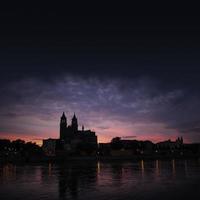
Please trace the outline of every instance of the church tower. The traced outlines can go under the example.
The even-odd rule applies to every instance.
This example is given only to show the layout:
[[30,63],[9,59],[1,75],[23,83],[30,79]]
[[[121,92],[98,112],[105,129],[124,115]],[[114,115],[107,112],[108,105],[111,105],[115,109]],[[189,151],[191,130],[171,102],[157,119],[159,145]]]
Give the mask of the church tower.
[[74,112],[74,115],[72,119],[72,124],[71,125],[73,132],[77,132],[78,130],[78,121],[76,116]]
[[63,113],[60,120],[60,138],[61,140],[65,139],[65,135],[67,127],[67,119],[64,112]]

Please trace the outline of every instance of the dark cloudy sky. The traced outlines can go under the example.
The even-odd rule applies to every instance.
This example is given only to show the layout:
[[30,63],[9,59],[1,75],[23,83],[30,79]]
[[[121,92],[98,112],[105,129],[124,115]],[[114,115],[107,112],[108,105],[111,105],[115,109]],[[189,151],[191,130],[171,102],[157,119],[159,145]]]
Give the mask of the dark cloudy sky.
[[64,110],[68,118],[69,124],[74,111],[78,117],[80,128],[83,123],[86,129],[91,129],[97,132],[99,141],[108,141],[115,136],[133,136],[137,139],[148,139],[156,141],[182,136],[188,142],[200,142],[200,55],[200,26],[196,17],[148,16],[75,16],[66,16],[63,11],[44,10],[37,8],[24,9],[18,8],[1,11],[0,52],[0,138],[19,138],[36,141],[50,137],[57,138],[59,134],[59,118]]

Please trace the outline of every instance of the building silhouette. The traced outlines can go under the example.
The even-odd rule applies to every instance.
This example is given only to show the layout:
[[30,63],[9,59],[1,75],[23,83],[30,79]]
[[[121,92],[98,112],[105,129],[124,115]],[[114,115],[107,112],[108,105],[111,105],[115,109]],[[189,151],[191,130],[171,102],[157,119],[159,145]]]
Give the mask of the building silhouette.
[[86,149],[87,147],[96,148],[97,148],[97,137],[93,131],[89,130],[84,130],[84,126],[83,125],[81,130],[78,129],[78,120],[75,114],[75,112],[71,120],[71,124],[69,126],[67,123],[67,116],[66,118],[64,111],[63,113],[60,120],[60,139],[61,141],[64,145],[65,150],[69,150],[73,151],[79,149]]
[[84,126],[82,124],[82,129],[80,130],[78,129],[79,125],[78,124],[78,120],[75,114],[75,112],[71,120],[71,124],[69,125],[68,126],[67,118],[64,112],[63,113],[60,119],[60,134],[59,139],[54,139],[48,138],[50,139],[43,140],[43,148],[46,154],[49,155],[55,155],[57,152],[71,154],[94,154],[97,149],[97,138],[96,133],[90,130],[84,130]]

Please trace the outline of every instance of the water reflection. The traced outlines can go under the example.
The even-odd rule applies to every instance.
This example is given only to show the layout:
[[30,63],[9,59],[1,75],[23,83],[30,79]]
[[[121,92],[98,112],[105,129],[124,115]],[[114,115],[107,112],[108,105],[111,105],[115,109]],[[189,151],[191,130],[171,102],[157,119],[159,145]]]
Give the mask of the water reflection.
[[187,160],[184,161],[185,174],[186,178],[188,177],[188,171]]
[[98,175],[101,171],[101,165],[99,160],[97,163],[97,169]]
[[172,175],[175,176],[176,174],[175,160],[173,158],[172,163]]
[[141,167],[142,179],[144,176],[144,162],[145,161],[141,160]]
[[8,165],[5,165],[2,167],[1,174],[0,174],[2,178],[2,180],[4,180],[15,179],[16,177],[16,166],[11,164],[6,164]]
[[59,169],[58,175],[59,183],[59,196],[62,200],[63,199],[67,197],[71,197],[76,198],[78,194],[80,188],[89,190],[93,185],[96,185],[97,179],[98,163],[94,162],[93,162],[88,165],[89,164],[83,164],[77,163],[73,165],[62,165]]
[[117,199],[131,199],[135,198],[144,199],[153,199],[158,198],[167,199],[173,197],[173,195],[184,198],[200,196],[200,192],[194,188],[199,187],[200,177],[200,165],[199,161],[177,160],[162,161],[158,160],[152,161],[146,161],[142,160],[137,162],[80,162],[60,164],[53,164],[51,163],[39,165],[24,165],[18,166],[9,164],[0,166],[0,193],[1,199],[61,199],[93,199],[91,198],[102,199],[114,198]]
[[52,163],[49,163],[48,166],[48,173],[50,177],[52,174]]
[[159,180],[160,174],[160,165],[159,160],[156,160],[155,163],[155,176],[157,180]]

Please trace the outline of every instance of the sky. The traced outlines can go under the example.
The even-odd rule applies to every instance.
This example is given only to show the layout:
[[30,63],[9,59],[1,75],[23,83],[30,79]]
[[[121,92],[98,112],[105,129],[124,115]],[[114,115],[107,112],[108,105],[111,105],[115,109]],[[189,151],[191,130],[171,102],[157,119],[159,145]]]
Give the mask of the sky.
[[66,16],[64,12],[52,10],[45,11],[38,8],[32,8],[28,10],[21,8],[1,11],[0,57],[0,138],[15,139],[19,138],[41,144],[42,139],[59,137],[59,124],[61,115],[64,111],[69,125],[74,112],[78,118],[79,128],[84,125],[85,129],[90,129],[96,132],[99,142],[108,142],[114,137],[118,136],[124,138],[143,140],[161,141],[169,139],[174,140],[181,135],[185,142],[200,142],[200,64],[200,27],[195,17],[173,16]]

